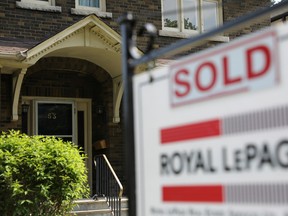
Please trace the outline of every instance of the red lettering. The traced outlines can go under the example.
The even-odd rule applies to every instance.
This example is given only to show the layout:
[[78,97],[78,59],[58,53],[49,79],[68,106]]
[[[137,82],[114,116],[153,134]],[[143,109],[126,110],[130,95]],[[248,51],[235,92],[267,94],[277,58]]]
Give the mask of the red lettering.
[[228,58],[226,56],[223,58],[223,62],[224,78],[224,85],[227,85],[240,82],[242,79],[241,77],[237,77],[233,78],[229,77],[228,62]]
[[[265,74],[268,70],[271,64],[271,55],[268,47],[267,47],[263,45],[262,46],[258,46],[247,50],[246,54],[247,58],[247,71],[248,79],[251,79],[256,78]],[[261,52],[264,56],[265,58],[263,67],[259,70],[257,71],[253,70],[253,63],[252,56],[257,52]]]
[[[216,77],[217,73],[216,68],[214,64],[210,62],[206,62],[202,64],[198,67],[198,68],[195,75],[196,77],[195,81],[196,83],[197,88],[201,91],[206,91],[212,88],[214,85],[216,81]],[[211,73],[211,78],[210,83],[206,86],[203,85],[200,81],[200,75],[203,70],[202,69],[206,67],[210,69],[209,70]]]
[[[179,97],[183,97],[185,96],[190,92],[191,88],[190,84],[185,80],[188,80],[189,71],[185,69],[181,69],[183,70],[179,70],[175,75],[175,81],[176,85],[182,86],[183,90],[182,91],[178,91],[176,88],[175,92],[176,96]],[[188,79],[184,80],[180,78],[181,74],[183,76],[187,76],[187,78]]]

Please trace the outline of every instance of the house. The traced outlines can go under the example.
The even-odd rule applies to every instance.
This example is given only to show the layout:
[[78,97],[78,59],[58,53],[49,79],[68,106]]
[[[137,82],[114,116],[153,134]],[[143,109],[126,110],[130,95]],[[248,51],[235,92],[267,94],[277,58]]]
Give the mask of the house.
[[[56,135],[66,140],[72,141],[83,148],[88,157],[86,162],[89,174],[89,184],[93,189],[93,156],[99,153],[105,153],[121,180],[125,182],[125,177],[123,167],[123,143],[121,113],[121,102],[123,91],[121,76],[121,36],[117,20],[124,12],[131,11],[137,19],[137,28],[147,22],[153,23],[158,29],[158,35],[154,47],[162,47],[181,39],[189,37],[209,30],[237,17],[269,5],[271,1],[265,0],[148,0],[143,1],[95,0],[1,0],[0,5],[0,111],[0,131],[6,131],[11,129],[20,130],[28,134]],[[268,18],[251,25],[211,38],[203,47],[226,42],[242,34],[249,33],[270,24],[270,19]],[[138,46],[142,51],[146,45],[146,38],[139,38]],[[190,50],[194,53],[199,48]]]

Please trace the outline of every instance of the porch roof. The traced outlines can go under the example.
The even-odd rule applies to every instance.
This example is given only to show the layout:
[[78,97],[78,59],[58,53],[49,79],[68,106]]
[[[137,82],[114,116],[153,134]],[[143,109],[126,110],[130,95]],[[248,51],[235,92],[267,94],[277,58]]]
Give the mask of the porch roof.
[[[94,14],[88,16],[49,38],[42,41],[24,41],[20,39],[16,39],[0,38],[0,67],[2,68],[1,73],[12,73],[20,69],[29,67],[35,64],[40,59],[46,57],[68,57],[84,59],[96,64],[106,70],[110,75],[113,78],[121,75],[121,39],[120,35],[107,25]],[[111,64],[111,60],[113,60],[113,64]]]
[[93,14],[88,16],[49,38],[42,41],[22,41],[19,39],[0,38],[0,73],[5,74],[13,74],[13,97],[12,120],[18,120],[18,107],[20,92],[23,80],[24,77],[28,68],[36,63],[39,59],[49,57],[68,57],[82,59],[89,61],[101,67],[108,72],[113,80],[114,91],[114,100],[113,104],[114,108],[114,122],[120,122],[119,109],[123,91],[121,76],[121,36],[96,16]]

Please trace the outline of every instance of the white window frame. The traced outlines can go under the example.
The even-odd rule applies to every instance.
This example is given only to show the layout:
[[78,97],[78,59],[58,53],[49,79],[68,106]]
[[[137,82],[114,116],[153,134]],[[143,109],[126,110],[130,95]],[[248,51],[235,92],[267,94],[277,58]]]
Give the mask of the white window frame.
[[16,7],[25,9],[38,10],[42,11],[57,12],[61,12],[62,10],[60,6],[56,6],[55,1],[56,0],[49,0],[45,1],[37,0],[19,0],[21,1],[16,1]]
[[91,10],[106,11],[106,0],[99,0],[99,7],[87,6],[85,6],[79,5],[79,0],[75,0],[75,7],[76,9]]
[[33,4],[39,4],[49,6],[55,6],[55,0],[49,0],[45,1],[37,0],[21,0],[21,2]]
[[106,0],[99,0],[99,5],[100,7],[85,6],[79,5],[79,0],[75,0],[75,8],[71,8],[71,13],[73,14],[80,15],[84,15],[95,14],[100,17],[107,18],[112,18],[112,13],[106,12]]
[[[202,10],[203,4],[203,0],[197,0],[199,5],[198,18],[199,22],[198,24],[199,30],[194,30],[184,29],[184,19],[183,4],[183,0],[174,0],[177,1],[177,5],[180,10],[177,14],[178,22],[179,23],[177,28],[167,27],[164,26],[164,17],[163,15],[164,11],[163,0],[161,0],[162,26],[162,30],[159,31],[159,35],[162,36],[185,38],[204,32],[204,17]],[[222,0],[205,0],[207,1],[217,3],[217,26],[219,26],[223,24],[222,5]],[[217,36],[210,39],[216,41],[228,42],[230,38],[221,36]]]

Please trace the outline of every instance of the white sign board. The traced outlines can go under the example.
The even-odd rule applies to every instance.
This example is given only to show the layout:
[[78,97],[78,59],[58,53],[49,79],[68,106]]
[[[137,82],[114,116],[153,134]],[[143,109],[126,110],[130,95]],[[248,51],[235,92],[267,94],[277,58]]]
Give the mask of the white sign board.
[[135,76],[133,81],[134,93],[136,169],[137,205],[137,216],[275,216],[288,216],[288,29],[288,25],[276,29],[272,28],[212,49],[207,50],[180,60],[167,67],[160,68],[153,71]]

